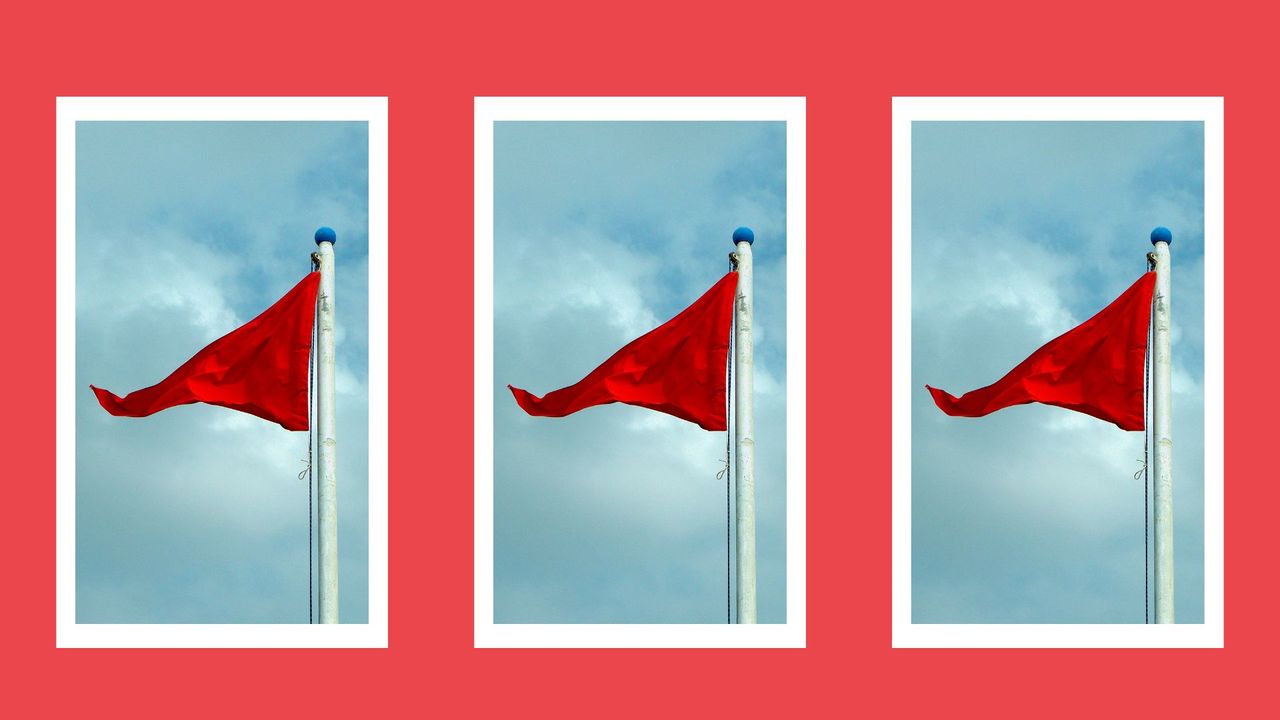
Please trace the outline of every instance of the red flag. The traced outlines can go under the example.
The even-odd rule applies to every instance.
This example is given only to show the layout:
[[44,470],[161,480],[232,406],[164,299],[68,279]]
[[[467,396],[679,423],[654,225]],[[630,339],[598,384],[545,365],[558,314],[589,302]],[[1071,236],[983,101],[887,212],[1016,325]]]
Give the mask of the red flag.
[[91,386],[103,408],[113,416],[144,417],[173,406],[201,402],[236,409],[279,424],[288,430],[308,430],[308,367],[319,277],[319,272],[311,272],[289,292],[255,319],[208,345],[157,385],[132,392],[123,399],[103,389]]
[[944,413],[954,416],[979,417],[1012,405],[1039,402],[1075,410],[1115,424],[1123,430],[1144,430],[1144,365],[1155,273],[1147,272],[1119,297],[1089,320],[1046,344],[992,385],[969,392],[957,399],[944,391],[926,385],[936,404]]
[[707,430],[726,430],[726,373],[729,338],[738,273],[730,272],[709,289],[702,297],[669,321],[625,346],[576,384],[549,393],[541,398],[509,385],[518,404],[531,416],[562,417],[591,406],[620,402],[657,410],[697,424]]

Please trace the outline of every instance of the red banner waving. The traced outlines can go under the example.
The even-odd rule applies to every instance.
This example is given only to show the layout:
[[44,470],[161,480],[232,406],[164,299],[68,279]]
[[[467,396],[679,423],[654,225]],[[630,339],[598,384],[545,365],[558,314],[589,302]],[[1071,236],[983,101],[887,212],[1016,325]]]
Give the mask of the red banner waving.
[[957,398],[944,391],[926,385],[938,407],[949,416],[979,417],[1013,405],[1037,402],[1072,409],[1115,424],[1124,430],[1144,430],[1144,365],[1155,273],[1148,272],[1108,306],[1087,321],[1046,344],[992,385],[971,391]]
[[288,430],[308,430],[308,367],[319,273],[312,272],[272,306],[248,323],[208,345],[158,384],[135,391],[122,398],[100,388],[91,386],[103,408],[112,415],[134,417],[147,416],[173,406],[201,402],[236,409],[279,424]]
[[654,409],[695,423],[707,430],[726,430],[726,364],[737,280],[737,272],[729,272],[694,303],[669,321],[625,346],[576,384],[551,392],[540,398],[520,389],[508,385],[519,405],[531,416],[562,417],[592,406],[618,402]]

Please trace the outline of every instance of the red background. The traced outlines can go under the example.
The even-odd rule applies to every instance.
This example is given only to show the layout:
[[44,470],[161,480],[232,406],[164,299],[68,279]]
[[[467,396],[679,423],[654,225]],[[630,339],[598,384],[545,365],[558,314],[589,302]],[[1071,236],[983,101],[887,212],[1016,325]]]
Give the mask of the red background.
[[[1162,3],[1134,9],[1092,0],[1059,7],[1018,2],[810,11],[795,3],[697,5],[691,2],[524,4],[510,8],[444,5],[389,11],[368,3],[310,3],[287,9],[233,0],[214,4],[132,3],[8,5],[3,22],[3,173],[6,339],[0,359],[4,388],[3,588],[0,593],[3,706],[20,716],[81,713],[283,715],[671,715],[1036,714],[1216,714],[1274,705],[1261,686],[1273,683],[1275,471],[1263,471],[1271,433],[1261,411],[1275,396],[1270,385],[1236,380],[1263,377],[1273,361],[1271,324],[1263,322],[1277,253],[1262,213],[1275,202],[1276,126],[1274,19],[1229,9],[1229,4]],[[472,236],[472,98],[476,95],[669,95],[807,95],[809,290],[808,649],[772,651],[472,650],[471,316]],[[1227,255],[1227,357],[1226,650],[892,650],[890,646],[890,98],[895,95],[1225,95],[1227,231],[1248,243]],[[390,650],[58,650],[54,649],[54,350],[55,100],[56,95],[385,95],[390,97],[391,369]],[[844,310],[862,309],[854,328]]]

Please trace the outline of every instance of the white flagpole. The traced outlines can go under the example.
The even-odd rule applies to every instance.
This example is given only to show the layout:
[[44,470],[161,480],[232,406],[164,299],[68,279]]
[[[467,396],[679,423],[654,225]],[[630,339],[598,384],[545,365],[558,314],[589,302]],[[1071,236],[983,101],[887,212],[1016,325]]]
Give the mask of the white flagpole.
[[753,301],[752,248],[755,234],[749,228],[741,227],[733,232],[733,241],[736,246],[738,280],[736,304],[735,363],[734,371],[735,393],[736,537],[738,623],[755,624],[757,620],[756,593],[756,568],[753,397],[753,348],[752,335]]
[[1165,227],[1156,227],[1150,237],[1154,248],[1156,279],[1155,295],[1152,321],[1154,325],[1154,375],[1152,388],[1154,500],[1154,547],[1155,623],[1174,623],[1173,482],[1171,472],[1172,451],[1171,428],[1171,364],[1170,256],[1171,232]]
[[317,318],[318,358],[316,380],[316,434],[318,475],[317,494],[318,516],[317,526],[318,546],[319,622],[328,624],[339,623],[339,597],[337,523],[335,373],[336,360],[334,302],[334,245],[337,233],[327,227],[322,227],[315,232],[320,279]]

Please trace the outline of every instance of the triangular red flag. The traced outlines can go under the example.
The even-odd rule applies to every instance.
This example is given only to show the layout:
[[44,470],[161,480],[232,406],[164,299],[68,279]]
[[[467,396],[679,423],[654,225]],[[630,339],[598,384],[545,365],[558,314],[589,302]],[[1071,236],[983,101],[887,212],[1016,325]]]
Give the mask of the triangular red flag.
[[540,398],[520,389],[508,385],[519,405],[531,416],[562,417],[592,406],[618,402],[654,409],[697,424],[707,430],[726,430],[726,374],[729,339],[738,273],[730,272],[709,289],[703,296],[672,319],[625,346],[576,384],[551,392]]
[[309,426],[308,409],[308,374],[319,272],[311,272],[281,299],[250,322],[208,345],[158,384],[135,391],[122,398],[100,388],[90,386],[103,408],[113,416],[144,417],[174,406],[201,402],[236,409],[279,424],[288,430],[307,430]]
[[958,399],[942,390],[925,385],[943,413],[954,416],[979,417],[1009,406],[1037,402],[1072,409],[1115,424],[1123,430],[1144,430],[1144,366],[1155,273],[1147,272],[1107,307],[1085,322],[1046,344],[992,385],[968,392]]

